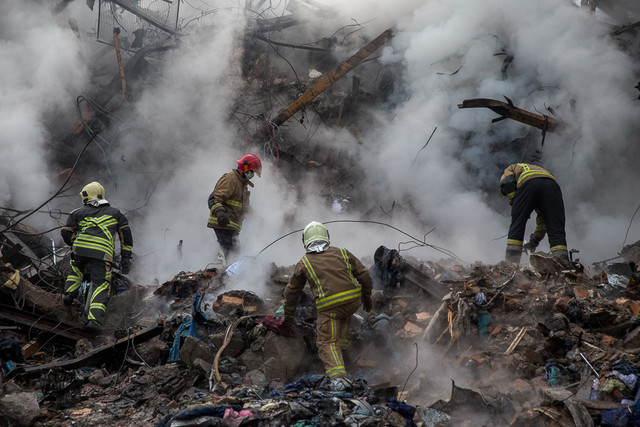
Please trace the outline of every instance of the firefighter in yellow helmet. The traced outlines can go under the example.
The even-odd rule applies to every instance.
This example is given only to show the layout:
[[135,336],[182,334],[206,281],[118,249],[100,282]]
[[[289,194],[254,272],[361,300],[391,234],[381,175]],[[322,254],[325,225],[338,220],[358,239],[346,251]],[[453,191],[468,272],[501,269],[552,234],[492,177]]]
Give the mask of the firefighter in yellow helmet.
[[299,298],[307,281],[314,297],[318,315],[316,323],[318,353],[328,376],[332,378],[344,378],[346,374],[342,350],[347,348],[350,318],[361,305],[367,313],[372,307],[372,280],[368,271],[358,258],[346,249],[330,246],[329,232],[324,225],[313,220],[303,230],[303,243],[307,252],[296,265],[293,273],[284,291],[285,300],[284,305],[285,321],[295,324],[295,313]]
[[121,270],[125,274],[129,273],[131,265],[133,239],[127,218],[118,209],[111,207],[105,197],[105,192],[103,186],[97,182],[91,182],[84,187],[80,194],[84,206],[71,212],[67,220],[66,226],[62,228],[61,235],[65,242],[72,247],[72,258],[70,264],[71,271],[66,280],[64,302],[68,304],[72,303],[78,294],[78,290],[83,280],[85,270],[89,271],[93,288],[93,293],[90,297],[90,304],[87,326],[94,329],[100,329],[104,324],[106,317],[106,304],[110,294],[111,268],[114,259],[116,234],[119,238],[120,244]]
[[207,226],[214,229],[216,237],[225,258],[235,245],[241,228],[245,213],[249,206],[250,191],[247,189],[254,186],[250,180],[256,175],[261,177],[262,165],[260,159],[254,154],[249,153],[244,155],[236,161],[237,168],[223,175],[217,182],[208,199],[209,215]]
[[546,233],[548,235],[551,253],[560,263],[564,267],[569,269],[573,268],[568,256],[565,231],[565,213],[561,189],[551,173],[539,166],[523,163],[517,163],[507,167],[500,179],[500,188],[501,194],[507,197],[512,207],[505,259],[519,264],[523,247],[523,240],[527,221],[534,210],[537,214],[536,223],[536,230],[531,234],[529,243],[524,247],[532,253]]

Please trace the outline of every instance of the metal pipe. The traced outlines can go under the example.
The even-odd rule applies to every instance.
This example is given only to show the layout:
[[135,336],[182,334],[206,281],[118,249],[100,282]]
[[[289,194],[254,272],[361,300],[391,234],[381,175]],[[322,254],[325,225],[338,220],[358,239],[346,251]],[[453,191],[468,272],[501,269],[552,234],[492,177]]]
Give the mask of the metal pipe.
[[597,377],[601,376],[600,375],[590,363],[584,355],[580,352],[579,353],[579,354],[587,364],[590,367]]

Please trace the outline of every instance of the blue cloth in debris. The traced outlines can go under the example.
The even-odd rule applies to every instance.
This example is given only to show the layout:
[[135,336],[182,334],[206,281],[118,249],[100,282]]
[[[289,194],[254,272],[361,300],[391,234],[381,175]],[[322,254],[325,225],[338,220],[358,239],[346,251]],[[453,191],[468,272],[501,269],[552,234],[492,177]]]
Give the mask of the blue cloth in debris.
[[179,360],[180,338],[187,335],[186,331],[189,326],[190,328],[191,322],[191,316],[185,316],[175,335],[171,350],[168,358],[168,362],[176,361]]
[[325,376],[318,374],[313,375],[303,375],[298,381],[290,383],[281,391],[285,394],[290,392],[299,390],[303,388],[315,388],[321,383]]
[[415,407],[409,405],[403,402],[398,401],[394,396],[387,401],[387,405],[392,409],[397,412],[405,418],[406,422],[406,427],[417,427],[416,423],[413,420],[416,411]]
[[243,408],[238,405],[206,405],[202,406],[197,406],[184,409],[173,415],[169,415],[159,421],[156,427],[166,427],[170,426],[172,421],[177,420],[187,420],[205,416],[223,418],[226,410],[230,408],[235,411],[239,411]]
[[640,426],[640,404],[635,404],[635,405],[627,407],[613,409],[602,412],[600,425],[611,427],[621,427]]

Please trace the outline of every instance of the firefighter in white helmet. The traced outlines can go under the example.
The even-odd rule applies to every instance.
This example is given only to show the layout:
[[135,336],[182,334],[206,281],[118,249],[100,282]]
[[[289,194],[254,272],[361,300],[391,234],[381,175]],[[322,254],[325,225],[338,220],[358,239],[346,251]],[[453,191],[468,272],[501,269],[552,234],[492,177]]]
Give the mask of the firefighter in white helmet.
[[78,294],[78,290],[83,280],[85,269],[90,273],[93,286],[93,291],[88,316],[88,327],[98,329],[103,326],[106,316],[106,304],[110,293],[111,269],[114,259],[116,234],[120,242],[121,271],[125,274],[129,273],[131,266],[133,239],[127,218],[117,209],[111,206],[105,198],[105,192],[103,186],[97,182],[91,182],[84,187],[80,194],[84,206],[71,212],[67,220],[66,226],[62,228],[61,235],[65,242],[72,247],[72,258],[70,264],[71,271],[66,280],[64,302],[70,304]]
[[241,228],[245,213],[249,206],[250,192],[247,188],[255,186],[250,180],[256,175],[261,177],[262,165],[260,159],[254,154],[248,153],[237,160],[237,168],[223,175],[217,182],[208,199],[209,215],[207,226],[214,229],[219,244],[225,258],[235,245]]
[[318,315],[316,324],[318,353],[328,376],[332,378],[343,378],[347,376],[342,352],[348,345],[350,319],[360,306],[367,312],[372,309],[372,280],[367,269],[358,258],[346,249],[330,246],[329,232],[324,225],[313,220],[304,229],[302,238],[306,253],[298,263],[284,291],[285,300],[284,304],[285,320],[290,323],[295,323],[295,313],[299,298],[307,281],[314,297]]

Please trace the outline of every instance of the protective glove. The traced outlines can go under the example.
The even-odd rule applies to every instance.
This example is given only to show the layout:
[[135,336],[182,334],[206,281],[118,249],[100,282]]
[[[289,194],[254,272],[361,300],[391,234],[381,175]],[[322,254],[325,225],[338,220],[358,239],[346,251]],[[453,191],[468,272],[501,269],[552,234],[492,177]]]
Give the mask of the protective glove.
[[72,293],[66,293],[63,297],[63,303],[66,305],[72,305],[73,302],[75,298],[74,297]]
[[539,241],[533,239],[523,245],[523,249],[527,251],[529,253],[534,253],[539,243]]
[[226,227],[229,223],[229,219],[227,214],[225,210],[221,210],[216,213],[216,217],[218,221],[218,225],[222,227]]
[[365,312],[369,312],[372,310],[373,306],[373,300],[371,295],[367,296],[369,297],[362,297],[362,305],[363,309]]
[[130,273],[132,261],[130,254],[129,256],[121,255],[120,269],[122,273],[126,275]]
[[291,315],[285,315],[284,319],[286,323],[292,326],[296,326],[297,323],[296,322],[295,316]]

